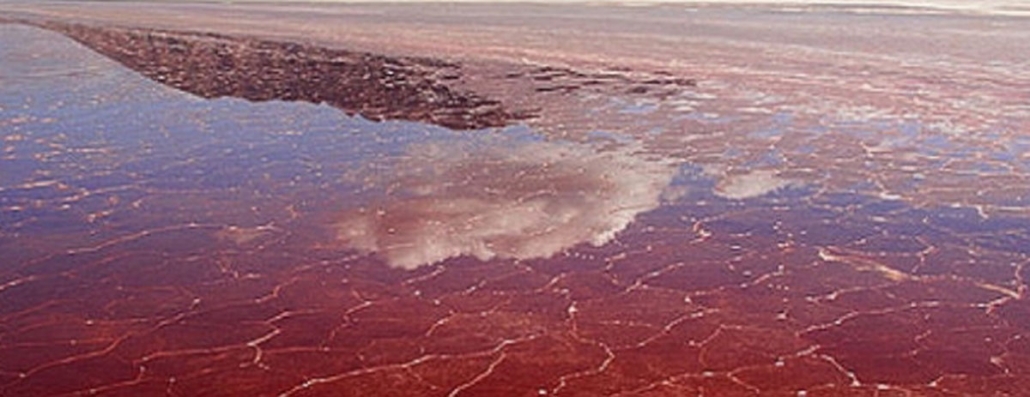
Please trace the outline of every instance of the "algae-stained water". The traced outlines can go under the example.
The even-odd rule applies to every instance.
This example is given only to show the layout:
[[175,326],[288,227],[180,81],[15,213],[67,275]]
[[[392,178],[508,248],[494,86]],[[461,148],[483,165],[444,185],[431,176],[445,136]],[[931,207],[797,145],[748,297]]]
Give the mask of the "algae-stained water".
[[[657,104],[607,99],[604,105],[633,116],[667,111],[704,129],[629,136],[597,130],[587,142],[563,142],[525,127],[462,132],[412,123],[364,121],[323,105],[195,98],[144,78],[52,32],[4,23],[0,29],[0,395],[613,395],[917,395],[1020,394],[1030,374],[1030,308],[1025,299],[1030,230],[1024,195],[998,193],[1025,180],[1027,160],[1018,150],[1018,131],[985,129],[957,137],[917,117],[812,117],[813,109],[728,87],[706,86]],[[954,201],[941,192],[948,179],[958,182]],[[964,196],[973,185],[998,194]]]

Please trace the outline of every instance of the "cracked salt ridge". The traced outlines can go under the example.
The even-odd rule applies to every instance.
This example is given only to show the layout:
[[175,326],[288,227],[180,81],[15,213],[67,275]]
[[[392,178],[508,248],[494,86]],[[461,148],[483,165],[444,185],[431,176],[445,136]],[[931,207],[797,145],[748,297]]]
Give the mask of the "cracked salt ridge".
[[[0,310],[0,394],[20,395],[100,392],[133,394],[330,394],[344,390],[367,395],[387,388],[404,394],[456,395],[533,393],[632,394],[645,392],[830,394],[898,392],[972,394],[1019,393],[1028,376],[1026,277],[1026,220],[978,216],[974,211],[918,209],[869,197],[791,188],[749,200],[724,200],[707,188],[685,190],[679,199],[644,215],[610,243],[601,247],[575,246],[550,259],[477,261],[462,257],[412,271],[391,270],[376,262],[329,248],[310,249],[322,236],[305,235],[327,194],[352,187],[328,186],[326,179],[294,179],[319,168],[290,168],[297,164],[314,165],[356,141],[313,134],[325,124],[289,119],[310,142],[297,141],[295,133],[261,131],[280,115],[311,108],[286,106],[203,110],[216,101],[184,106],[202,114],[181,119],[175,107],[165,107],[176,138],[154,143],[198,142],[185,158],[164,155],[183,146],[150,145],[151,162],[135,162],[132,134],[126,134],[123,164],[137,197],[110,201],[122,191],[87,205],[113,206],[115,212],[92,227],[59,200],[43,201],[29,222],[39,228],[0,235],[2,257],[18,259],[14,273],[5,268]],[[226,154],[261,171],[257,181],[198,180],[190,170],[211,170],[225,164]],[[77,169],[61,170],[81,158],[63,155],[67,146],[49,146],[57,153],[37,163],[56,180],[73,187]],[[237,136],[214,142],[209,124],[246,109],[264,115],[242,123],[221,120],[221,129],[250,124]],[[27,129],[45,140],[80,139],[88,134],[69,122],[66,130]],[[146,132],[147,120],[119,119],[129,131]],[[307,158],[298,163],[277,157],[280,145]],[[702,173],[695,181],[681,176],[680,185],[712,184]],[[981,239],[991,235],[1009,236],[999,244]],[[96,158],[85,164],[103,166],[110,159]],[[60,249],[82,238],[96,241]],[[143,210],[119,217],[138,204]]]
[[[403,362],[379,365],[346,371],[341,373],[311,378],[284,393],[286,395],[292,395],[324,384],[337,383],[346,383],[347,379],[358,378],[381,372],[408,371],[438,357],[449,359],[455,357],[451,355],[425,355]],[[694,375],[683,374],[650,384],[645,384],[633,390],[644,390],[655,387],[672,387],[694,379],[709,380],[721,379],[726,382],[722,387],[739,387],[749,390],[759,390],[744,381],[737,372],[747,373],[748,368],[744,368],[726,373],[716,370],[700,372]],[[490,349],[458,356],[466,358],[485,356],[493,357],[478,374],[474,374],[467,382],[458,385],[451,389],[449,394],[456,394],[472,387],[495,374],[509,356],[503,350],[514,343],[509,338]],[[654,343],[680,325],[692,319],[703,318],[708,315],[717,315],[720,310],[713,310],[691,312],[684,316],[677,317],[663,326],[657,323],[654,327],[661,331],[636,345],[642,348]],[[586,368],[581,371],[562,376],[562,382],[569,380],[602,373],[619,357],[617,351],[625,354],[627,349],[612,349],[602,342],[595,342],[596,345],[612,353],[593,370]],[[736,326],[726,327],[719,325],[712,334],[691,345],[708,346],[730,329],[747,330],[745,326]],[[833,357],[820,354],[816,361],[822,360],[832,365],[839,366],[857,388],[864,387],[855,374],[848,370]],[[258,346],[261,342],[270,340],[269,335],[281,335],[280,331],[274,330],[244,344],[250,347]],[[367,301],[345,310],[350,315],[375,306]],[[192,354],[194,349],[175,353],[150,355],[143,359],[144,362],[152,361],[153,357],[166,356],[172,357],[183,354]],[[799,358],[815,357],[817,348],[810,347],[797,352]],[[773,369],[787,367],[791,358],[778,358],[772,365]],[[289,312],[281,312],[272,317],[267,322],[274,323],[290,317]],[[435,272],[426,278],[417,279],[416,283],[424,283],[442,275],[447,269],[442,272]],[[563,273],[550,280],[544,287],[553,286],[561,277],[570,277]],[[569,314],[583,312],[575,306],[577,301],[571,302],[568,310]],[[858,316],[846,315],[831,323],[840,324]],[[882,384],[866,387],[871,388],[901,389],[899,387]],[[635,283],[625,292],[640,290],[640,283]],[[259,360],[263,355],[259,349],[254,355],[254,360]],[[718,221],[717,217],[705,220],[709,222]],[[571,319],[573,328],[578,323]],[[820,387],[814,387],[813,391],[818,391]],[[699,298],[693,297],[687,303]],[[418,377],[417,372],[410,375]],[[592,339],[580,339],[588,342]],[[222,351],[221,347],[214,352]],[[700,295],[705,295],[703,290]],[[556,387],[556,391],[562,390]]]

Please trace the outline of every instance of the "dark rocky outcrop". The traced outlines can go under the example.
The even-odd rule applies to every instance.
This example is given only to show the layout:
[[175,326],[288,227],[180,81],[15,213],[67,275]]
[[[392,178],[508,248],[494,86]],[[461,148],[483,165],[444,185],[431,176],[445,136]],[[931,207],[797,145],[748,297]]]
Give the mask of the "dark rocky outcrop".
[[499,101],[455,88],[452,82],[461,78],[461,65],[428,58],[393,57],[300,44],[202,33],[173,32],[147,29],[114,28],[55,22],[42,22],[41,26],[61,33],[106,56],[156,81],[207,98],[230,96],[256,101],[279,100],[325,103],[372,120],[398,119],[431,123],[455,129],[474,129],[503,126],[529,115],[507,111]]

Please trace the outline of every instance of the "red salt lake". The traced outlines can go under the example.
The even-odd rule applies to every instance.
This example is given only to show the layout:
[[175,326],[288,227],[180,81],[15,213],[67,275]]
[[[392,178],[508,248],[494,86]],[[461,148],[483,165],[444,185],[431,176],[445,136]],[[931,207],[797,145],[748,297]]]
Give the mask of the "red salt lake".
[[[117,62],[103,55],[113,50],[55,25],[0,23],[0,396],[100,395],[443,396],[508,395],[902,396],[1022,395],[1030,376],[1030,306],[1025,297],[1030,247],[1028,66],[1022,56],[1027,20],[1004,16],[852,13],[832,7],[797,12],[762,8],[591,7],[559,6],[331,6],[242,8],[235,26],[229,6],[163,6],[148,14],[157,32],[131,26],[133,55]],[[312,47],[352,48],[357,60],[379,40],[393,76],[382,84],[411,84],[467,104],[459,112],[428,99],[411,108],[371,107],[274,90],[205,91],[190,82],[221,75],[155,55],[172,40],[214,40],[247,60],[263,59],[266,80],[291,64],[269,49],[296,38],[298,20],[312,20],[314,32],[296,57],[312,61]],[[14,6],[11,16],[67,22],[74,5]],[[199,38],[167,14],[184,9],[216,23],[218,37]],[[394,23],[432,34],[415,42],[363,35]],[[78,21],[93,25],[138,6],[113,4],[82,12]],[[479,58],[464,58],[445,33],[449,25],[475,48],[485,48]],[[241,25],[283,14],[260,44]],[[465,123],[486,107],[489,124]],[[522,43],[502,37],[525,27]],[[431,52],[457,66],[420,59]],[[547,41],[566,28],[569,40]],[[489,21],[509,21],[476,34]],[[336,20],[355,23],[333,31]]]

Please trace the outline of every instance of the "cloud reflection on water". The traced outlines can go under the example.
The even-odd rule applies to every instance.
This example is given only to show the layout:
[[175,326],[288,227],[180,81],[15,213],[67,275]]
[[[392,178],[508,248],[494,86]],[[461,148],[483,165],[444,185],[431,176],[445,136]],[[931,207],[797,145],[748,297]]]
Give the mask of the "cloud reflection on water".
[[485,147],[461,144],[416,144],[397,165],[399,172],[383,200],[370,206],[346,212],[338,224],[338,237],[350,248],[377,254],[393,267],[412,268],[467,254],[482,260],[501,258],[522,259],[548,257],[582,242],[603,246],[631,223],[637,214],[659,207],[662,191],[669,185],[676,171],[671,162],[641,157],[632,146],[600,151],[588,146],[545,142],[521,143]]
[[727,175],[720,178],[714,190],[714,194],[721,197],[729,199],[747,199],[757,197],[797,184],[797,182],[780,177],[776,171],[772,170],[757,170],[742,174]]

